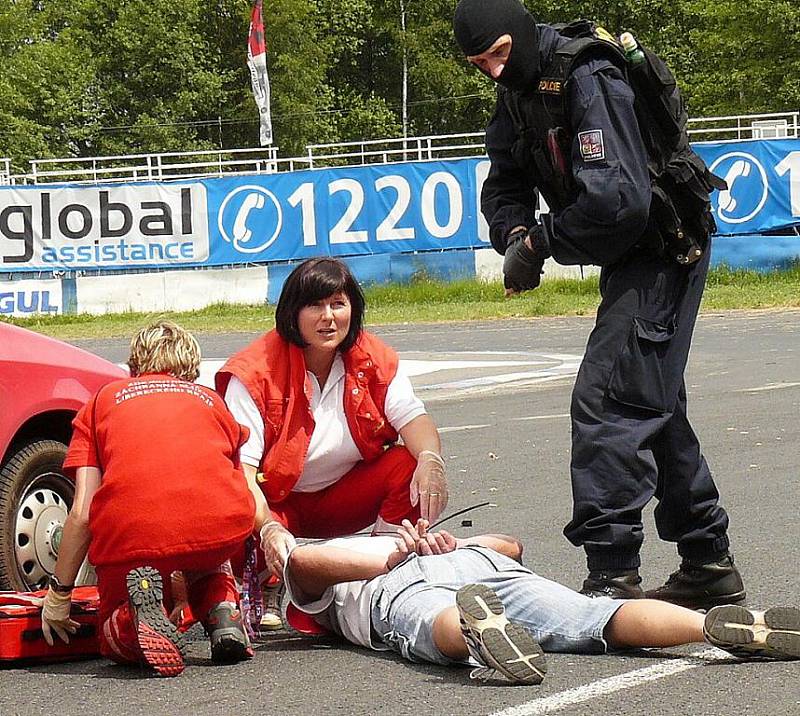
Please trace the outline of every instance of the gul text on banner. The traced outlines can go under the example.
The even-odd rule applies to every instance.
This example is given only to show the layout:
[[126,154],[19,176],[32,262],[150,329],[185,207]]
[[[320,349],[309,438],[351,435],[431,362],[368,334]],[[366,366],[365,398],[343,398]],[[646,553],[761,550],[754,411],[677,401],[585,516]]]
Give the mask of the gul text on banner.
[[251,16],[248,41],[248,65],[250,70],[252,88],[256,104],[259,110],[260,132],[260,145],[265,146],[273,143],[273,137],[270,106],[270,88],[266,60],[266,48],[263,19],[262,0],[255,0]]
[[0,316],[28,317],[38,314],[59,314],[63,312],[62,282],[58,279],[47,279],[43,280],[34,280],[0,281]]

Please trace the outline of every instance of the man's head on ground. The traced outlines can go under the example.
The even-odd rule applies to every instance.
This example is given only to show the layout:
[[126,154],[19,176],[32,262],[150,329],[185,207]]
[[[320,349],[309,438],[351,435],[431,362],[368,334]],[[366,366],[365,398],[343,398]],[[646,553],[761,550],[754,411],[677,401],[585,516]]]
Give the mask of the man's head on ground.
[[453,21],[454,34],[459,45],[469,61],[474,64],[485,74],[495,81],[511,89],[524,91],[534,89],[540,76],[539,57],[539,34],[535,19],[518,0],[460,0],[456,8]]
[[167,374],[192,382],[198,377],[201,358],[200,348],[195,338],[190,333],[174,323],[167,321],[159,321],[140,330],[132,339],[128,364],[131,376],[135,377],[146,373],[158,373]]

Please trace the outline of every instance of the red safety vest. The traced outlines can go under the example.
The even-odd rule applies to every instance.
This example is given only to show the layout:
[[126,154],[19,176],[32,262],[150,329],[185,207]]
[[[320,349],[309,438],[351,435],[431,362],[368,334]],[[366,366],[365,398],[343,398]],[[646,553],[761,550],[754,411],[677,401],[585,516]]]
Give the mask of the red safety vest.
[[[288,342],[273,329],[230,358],[215,376],[216,390],[223,396],[232,375],[241,381],[253,399],[264,421],[264,440],[268,447],[260,466],[265,481],[261,485],[269,503],[278,503],[285,499],[301,476],[315,422],[310,407],[312,388],[307,372],[302,348]],[[344,411],[353,440],[365,460],[374,459],[398,439],[397,433],[387,420],[385,414],[385,400],[388,387],[396,374],[399,360],[396,352],[373,334],[362,331],[356,343],[342,355],[345,371]]]

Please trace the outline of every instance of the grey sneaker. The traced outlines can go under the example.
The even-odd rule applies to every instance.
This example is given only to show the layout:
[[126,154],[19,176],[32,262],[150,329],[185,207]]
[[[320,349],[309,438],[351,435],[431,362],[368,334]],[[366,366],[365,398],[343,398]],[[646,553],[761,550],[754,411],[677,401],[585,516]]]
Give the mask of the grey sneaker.
[[546,672],[545,656],[540,646],[529,632],[523,626],[507,621],[503,605],[496,593],[486,585],[471,584],[463,587],[457,592],[456,603],[460,617],[461,629],[470,653],[483,667],[472,672],[472,678],[488,679],[500,675],[511,683],[533,685],[541,683]]
[[708,642],[737,656],[745,658],[760,657],[775,659],[800,659],[800,609],[792,607],[777,607],[762,611],[751,610],[740,606],[728,605],[714,607],[706,614],[703,630]]
[[284,581],[277,581],[277,582],[265,585],[262,590],[264,604],[262,617],[259,626],[260,630],[272,631],[282,629],[284,625],[282,615],[282,602],[285,590]]
[[210,610],[204,626],[209,636],[212,661],[216,663],[233,663],[252,658],[254,653],[244,625],[241,612],[237,604],[231,601],[224,601],[217,604]]

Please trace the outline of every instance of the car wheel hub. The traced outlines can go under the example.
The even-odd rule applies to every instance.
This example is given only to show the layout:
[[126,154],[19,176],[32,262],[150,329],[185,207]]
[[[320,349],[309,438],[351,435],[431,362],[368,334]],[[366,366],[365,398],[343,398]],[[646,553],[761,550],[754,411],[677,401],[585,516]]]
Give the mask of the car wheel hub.
[[69,511],[64,500],[56,491],[49,487],[37,487],[33,485],[21,502],[17,515],[15,535],[15,548],[17,561],[21,574],[27,585],[33,588],[44,586],[50,573],[54,570],[63,529],[63,525]]

